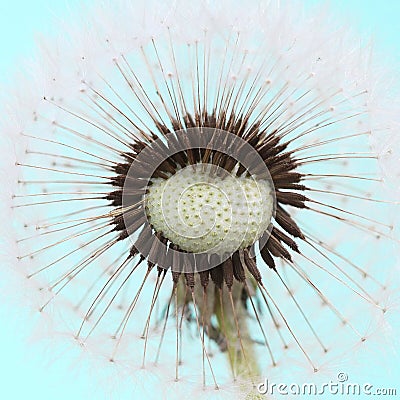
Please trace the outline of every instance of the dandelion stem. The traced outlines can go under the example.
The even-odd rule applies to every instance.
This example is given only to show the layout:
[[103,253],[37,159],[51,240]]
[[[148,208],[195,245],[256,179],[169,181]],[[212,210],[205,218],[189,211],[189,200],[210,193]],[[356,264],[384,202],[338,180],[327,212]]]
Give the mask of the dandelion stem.
[[257,359],[256,352],[254,348],[255,343],[251,338],[249,333],[248,318],[247,312],[241,298],[241,293],[243,286],[236,282],[232,287],[231,296],[223,292],[221,296],[215,295],[214,310],[219,325],[223,331],[227,345],[227,356],[235,377],[239,376],[242,378],[255,379],[261,375]]

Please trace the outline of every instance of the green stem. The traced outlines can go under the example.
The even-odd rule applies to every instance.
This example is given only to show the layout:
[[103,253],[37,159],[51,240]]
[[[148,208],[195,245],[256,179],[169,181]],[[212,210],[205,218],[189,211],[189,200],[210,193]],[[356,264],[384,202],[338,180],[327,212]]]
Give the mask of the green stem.
[[[195,294],[200,324],[206,327],[206,331],[209,338],[219,344],[221,351],[226,354],[233,376],[243,383],[241,388],[247,400],[266,399],[262,395],[257,392],[256,386],[261,381],[260,376],[261,376],[255,344],[250,335],[248,312],[245,307],[241,298],[243,288],[243,284],[235,281],[230,292],[225,285],[222,290],[215,286],[213,290],[204,292],[198,280],[195,289]],[[183,282],[182,285],[178,285],[178,302],[190,303],[192,300],[188,293]],[[212,315],[216,317],[218,325],[212,324],[211,319]],[[249,387],[248,381],[253,382],[253,388]],[[250,277],[246,282],[252,286]]]
[[251,340],[249,330],[247,312],[241,300],[241,292],[243,286],[235,282],[232,288],[231,297],[225,287],[222,292],[217,288],[214,304],[214,312],[216,316],[222,333],[225,337],[227,342],[227,355],[234,377],[239,376],[246,379],[256,379],[260,376],[260,372],[256,354],[254,347],[254,341]]

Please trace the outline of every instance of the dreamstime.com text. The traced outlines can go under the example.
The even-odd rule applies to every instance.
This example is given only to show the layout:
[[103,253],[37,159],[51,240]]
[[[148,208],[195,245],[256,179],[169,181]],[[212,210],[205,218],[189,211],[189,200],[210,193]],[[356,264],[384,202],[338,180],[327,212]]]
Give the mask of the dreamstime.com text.
[[295,383],[273,383],[266,379],[257,385],[258,392],[263,395],[281,395],[286,396],[291,395],[306,396],[330,394],[334,395],[343,396],[353,395],[354,396],[368,395],[373,396],[396,396],[399,391],[395,388],[388,388],[376,387],[370,383],[359,383],[349,382],[349,378],[347,374],[343,372],[339,372],[337,375],[336,380],[331,380],[328,382],[319,384],[311,383],[305,383],[301,384]]

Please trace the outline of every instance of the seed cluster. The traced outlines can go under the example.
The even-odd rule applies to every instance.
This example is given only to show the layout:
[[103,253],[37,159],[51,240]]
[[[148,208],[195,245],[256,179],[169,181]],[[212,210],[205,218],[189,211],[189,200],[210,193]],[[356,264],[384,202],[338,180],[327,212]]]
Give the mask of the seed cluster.
[[268,228],[273,213],[273,198],[268,181],[256,181],[252,178],[244,177],[237,178],[231,175],[222,178],[203,170],[203,166],[197,165],[195,170],[189,167],[184,169],[167,179],[157,178],[153,180],[146,197],[147,214],[150,222],[154,229],[179,246],[182,250],[194,253],[205,252],[215,254],[233,253],[237,250],[253,245]]
[[[261,284],[261,275],[255,258],[250,257],[258,244],[261,257],[268,267],[275,270],[275,258],[281,258],[291,261],[291,251],[299,252],[295,238],[304,239],[304,235],[285,207],[308,208],[305,203],[308,199],[302,192],[308,188],[300,183],[305,176],[296,170],[298,163],[293,156],[293,151],[287,151],[289,142],[284,142],[277,131],[261,130],[258,123],[249,126],[242,117],[211,114],[204,112],[194,117],[188,114],[185,118],[185,127],[175,121],[176,133],[172,132],[159,122],[160,135],[166,140],[160,141],[157,135],[150,139],[150,144],[140,140],[132,144],[132,151],[122,154],[125,161],[116,165],[114,169],[117,174],[112,180],[112,185],[118,189],[105,196],[113,206],[119,207],[124,206],[127,211],[114,218],[115,231],[120,231],[119,240],[124,240],[134,233],[139,235],[131,249],[131,255],[141,254],[151,268],[157,265],[160,270],[170,268],[174,271],[196,271],[199,263],[204,273],[200,275],[201,285],[207,285],[209,276],[215,285],[220,286],[231,276],[241,282],[245,280],[246,270]],[[272,195],[276,202],[273,220],[269,224],[271,217],[266,214],[257,228],[256,234],[249,234],[248,239],[240,241],[236,251],[226,260],[220,259],[220,254],[211,252],[214,261],[199,259],[192,251],[205,250],[211,241],[207,238],[195,247],[191,247],[190,240],[180,241],[164,224],[160,224],[162,211],[155,198],[151,186],[160,187],[183,169],[192,169],[198,163],[210,164],[239,179],[255,176],[258,182],[269,179],[271,183],[269,190],[265,185],[264,192],[271,192],[262,200],[269,204]],[[204,128],[217,129],[231,134],[247,144],[257,155],[260,160],[255,162],[240,145],[226,141],[226,134],[214,140],[224,151],[216,150],[209,147],[209,139],[201,133]],[[180,186],[174,185],[174,191],[179,186],[180,190],[188,188],[193,182],[193,174],[188,181]],[[194,286],[195,282],[193,274],[184,274],[189,286]],[[169,250],[181,252],[184,259],[175,259]],[[173,229],[176,229],[176,210],[171,215]],[[225,227],[221,224],[222,230],[217,234],[218,240],[225,235]],[[196,135],[185,134],[191,129],[200,129]],[[193,213],[183,212],[183,217],[196,218]],[[180,273],[176,272],[173,276],[174,283],[178,282]],[[240,200],[240,196],[236,193],[231,203]],[[215,203],[213,209],[220,211],[219,205]],[[238,162],[237,155],[243,158],[245,162]],[[146,204],[145,198],[150,195],[150,202]],[[147,158],[139,158],[147,151]],[[183,151],[181,146],[184,141],[186,146]],[[243,229],[239,236],[243,238]],[[226,262],[230,264],[229,268],[225,266]],[[261,227],[266,230],[258,232]],[[149,170],[153,171],[149,178]],[[254,236],[260,239],[254,241]]]

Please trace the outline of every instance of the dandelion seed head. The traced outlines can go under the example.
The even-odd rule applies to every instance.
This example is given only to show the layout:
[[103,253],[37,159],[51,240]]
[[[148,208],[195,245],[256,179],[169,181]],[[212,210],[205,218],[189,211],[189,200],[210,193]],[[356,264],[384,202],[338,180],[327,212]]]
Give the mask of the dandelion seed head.
[[154,180],[148,190],[147,201],[147,214],[153,227],[184,250],[197,253],[211,251],[216,254],[231,253],[253,245],[268,228],[273,212],[273,196],[268,181],[261,181],[257,182],[249,178],[238,179],[231,176],[211,176],[198,164],[194,172],[192,168],[187,167],[166,180],[162,179]]
[[[7,264],[22,281],[23,294],[49,323],[47,331],[57,330],[61,339],[68,336],[82,350],[82,358],[92,357],[116,385],[132,374],[136,390],[170,383],[169,394],[192,385],[196,397],[247,391],[257,375],[312,374],[328,369],[348,347],[368,342],[371,330],[385,325],[388,294],[396,279],[395,258],[396,228],[397,206],[384,188],[397,177],[396,114],[371,65],[368,45],[360,48],[349,31],[331,26],[324,14],[303,15],[298,4],[269,1],[251,7],[232,0],[191,4],[179,1],[135,3],[120,0],[90,7],[61,28],[62,36],[43,40],[38,59],[9,100],[5,129],[5,156],[0,161],[9,183],[1,205],[8,211],[3,225]],[[219,170],[222,174],[201,174],[203,167]],[[196,256],[205,251],[207,258]]]

